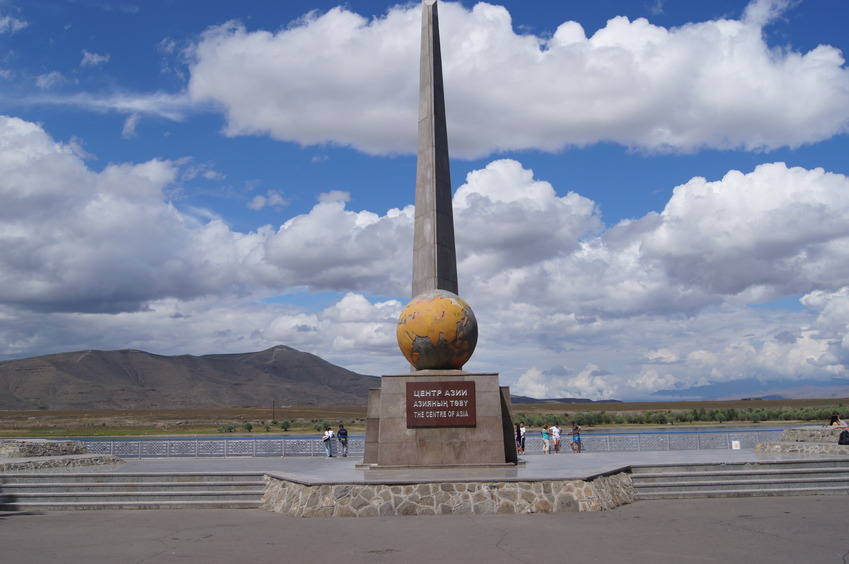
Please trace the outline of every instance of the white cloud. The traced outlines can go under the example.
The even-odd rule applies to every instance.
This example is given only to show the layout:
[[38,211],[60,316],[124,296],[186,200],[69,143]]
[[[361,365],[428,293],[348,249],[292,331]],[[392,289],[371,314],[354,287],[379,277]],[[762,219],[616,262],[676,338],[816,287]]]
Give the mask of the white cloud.
[[254,210],[260,210],[266,207],[271,207],[279,209],[288,205],[289,203],[282,195],[279,191],[273,190],[268,190],[266,195],[257,195],[248,203],[248,208]]
[[28,101],[32,103],[63,106],[72,106],[98,112],[117,112],[161,117],[176,121],[182,121],[187,114],[197,110],[197,106],[191,102],[184,93],[173,94],[158,92],[147,94],[141,94],[121,92],[106,96],[102,96],[85,93],[80,93],[67,96],[53,96],[45,95],[33,96]]
[[[563,196],[515,160],[499,160],[469,174],[455,195],[461,293],[474,306],[482,337],[468,369],[500,372],[516,392],[534,395],[635,398],[656,392],[757,377],[763,381],[847,376],[849,357],[849,233],[849,178],[817,169],[809,170],[773,163],[711,181],[697,177],[676,188],[664,211],[605,228],[592,201],[573,192]],[[110,165],[98,172],[88,168],[78,146],[54,142],[38,124],[0,116],[0,355],[19,355],[31,350],[136,347],[163,353],[244,352],[282,342],[367,373],[405,370],[394,343],[394,323],[409,291],[413,206],[381,213],[347,210],[350,193],[338,191],[323,193],[310,211],[248,234],[235,231],[218,218],[175,208],[164,196],[184,179],[211,168],[184,160]],[[267,303],[266,298],[299,292],[338,292],[340,297],[314,309]],[[804,311],[792,312],[751,308],[750,303],[801,294]]]
[[131,311],[143,307],[147,301],[165,296],[188,298],[210,292],[215,285],[238,284],[238,269],[227,273],[213,249],[222,243],[230,245],[247,236],[229,233],[215,221],[200,226],[163,201],[162,190],[176,178],[175,164],[156,160],[136,165],[108,165],[100,174],[87,169],[72,147],[53,142],[38,126],[15,118],[0,117],[0,195],[5,203],[0,213],[0,301],[26,309],[54,311]]
[[615,381],[610,378],[610,374],[602,370],[597,366],[589,364],[576,374],[572,374],[563,367],[557,367],[548,371],[542,371],[532,368],[520,376],[515,386],[510,389],[512,393],[540,398],[585,398],[597,400],[615,398],[618,392],[619,387]]
[[138,113],[133,113],[125,120],[121,135],[123,139],[128,139],[136,137],[136,129],[141,117]]
[[36,79],[36,86],[41,89],[48,89],[52,87],[65,81],[64,76],[60,73],[56,71],[52,71],[52,72],[40,75]]
[[110,55],[108,54],[103,55],[83,50],[83,57],[80,66],[85,67],[94,66],[98,66],[107,63],[110,59]]
[[647,218],[646,222],[655,225],[641,237],[643,251],[648,263],[660,268],[671,282],[733,301],[736,296],[744,303],[770,300],[784,296],[809,292],[819,288],[835,289],[845,284],[849,273],[845,260],[849,251],[849,179],[844,175],[827,173],[821,169],[788,168],[784,163],[762,164],[749,174],[731,170],[721,181],[709,182],[702,178],[694,178],[686,184],[675,188],[672,198],[659,216]]
[[7,33],[13,33],[20,30],[25,28],[28,24],[26,21],[15,18],[11,16],[2,16],[0,19],[0,34]]
[[492,162],[484,169],[469,173],[464,184],[457,189],[454,201],[456,224],[464,226],[456,232],[457,246],[461,253],[459,267],[463,274],[483,279],[530,264],[536,264],[572,253],[580,247],[579,238],[601,229],[601,221],[593,202],[574,193],[559,198],[550,183],[533,179],[533,171],[525,170],[518,161],[505,159]]
[[[480,156],[503,150],[540,149],[550,151],[608,140],[647,151],[691,151],[703,148],[775,149],[817,142],[847,131],[849,120],[849,71],[839,50],[824,44],[806,53],[785,46],[773,48],[765,43],[763,28],[786,10],[787,1],[759,0],[749,5],[741,20],[715,20],[666,29],[641,19],[614,18],[589,38],[577,22],[563,22],[550,38],[516,34],[506,8],[481,2],[469,10],[456,3],[439,4],[451,149],[455,156]],[[393,7],[385,16],[368,20],[343,8],[311,14],[279,32],[249,31],[236,21],[208,30],[194,47],[189,92],[194,101],[216,103],[226,114],[228,135],[265,135],[306,145],[329,143],[348,145],[369,153],[415,152],[417,57],[420,7]]]
[[749,24],[761,27],[766,25],[778,17],[788,9],[791,4],[790,0],[752,0],[744,10],[743,21]]

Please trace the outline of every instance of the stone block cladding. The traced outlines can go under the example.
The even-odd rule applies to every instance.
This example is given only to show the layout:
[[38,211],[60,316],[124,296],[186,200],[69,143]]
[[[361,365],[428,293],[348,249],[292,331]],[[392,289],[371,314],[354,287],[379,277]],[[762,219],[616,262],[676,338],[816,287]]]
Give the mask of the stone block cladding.
[[124,464],[124,460],[112,455],[80,455],[82,456],[68,455],[70,456],[46,457],[41,457],[23,460],[7,461],[0,460],[0,473],[5,472],[25,472],[35,470],[57,469],[116,464]]
[[818,455],[838,455],[849,456],[849,446],[833,444],[829,444],[796,442],[778,442],[776,443],[758,443],[755,448],[755,452],[764,453],[788,453]]
[[[498,374],[483,374],[452,370],[423,370],[404,374],[383,376],[380,389],[370,390],[366,427],[366,441],[363,466],[384,467],[417,467],[495,465],[513,464],[517,462],[513,439],[511,408],[508,389],[499,386]],[[474,382],[475,424],[468,426],[408,427],[407,383],[451,383],[456,382]]]
[[600,476],[590,481],[579,480],[468,482],[439,482],[408,484],[338,484],[308,485],[266,475],[266,487],[263,499],[263,507],[268,510],[296,517],[353,517],[433,515],[457,514],[462,515],[545,513],[595,511],[610,509],[635,501],[636,493],[628,473],[624,472],[607,476]]
[[782,433],[780,442],[766,443],[758,443],[755,447],[755,452],[766,453],[785,453],[815,455],[849,455],[849,446],[837,444],[839,435],[843,429],[834,427],[801,427],[785,429]]
[[801,442],[824,443],[829,443],[837,445],[839,435],[843,428],[831,427],[823,427],[819,428],[813,427],[803,427],[797,428],[784,429],[779,441],[786,442]]
[[88,450],[80,441],[61,441],[41,440],[37,439],[29,440],[10,439],[0,441],[0,457],[19,458],[87,454]]
[[14,439],[0,440],[0,472],[21,472],[35,470],[76,467],[125,463],[120,458],[110,455],[92,455],[80,441],[57,441],[42,439],[32,439],[26,440]]

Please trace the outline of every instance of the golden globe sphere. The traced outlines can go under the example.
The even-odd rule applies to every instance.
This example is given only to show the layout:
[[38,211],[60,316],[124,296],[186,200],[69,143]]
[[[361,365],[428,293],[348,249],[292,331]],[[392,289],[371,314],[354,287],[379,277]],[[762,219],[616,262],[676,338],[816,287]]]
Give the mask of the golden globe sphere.
[[443,290],[430,290],[416,296],[403,310],[399,318],[396,333],[399,346],[407,361],[418,370],[435,369],[461,369],[471,356],[475,349],[478,333],[477,322],[470,306],[456,294]]

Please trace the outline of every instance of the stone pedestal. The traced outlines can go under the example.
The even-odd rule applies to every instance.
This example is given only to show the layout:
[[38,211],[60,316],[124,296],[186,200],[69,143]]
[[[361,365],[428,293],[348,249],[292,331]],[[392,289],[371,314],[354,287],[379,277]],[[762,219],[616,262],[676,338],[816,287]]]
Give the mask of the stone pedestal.
[[484,374],[453,370],[424,370],[398,375],[386,375],[382,377],[381,388],[370,390],[363,467],[382,468],[482,466],[516,465],[517,459],[512,420],[509,388],[499,386],[498,374]]

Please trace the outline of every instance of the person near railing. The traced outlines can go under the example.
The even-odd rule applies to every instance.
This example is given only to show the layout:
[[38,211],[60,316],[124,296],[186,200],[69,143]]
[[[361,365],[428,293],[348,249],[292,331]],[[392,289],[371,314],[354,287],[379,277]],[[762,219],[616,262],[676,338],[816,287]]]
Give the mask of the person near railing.
[[550,450],[550,439],[551,435],[550,434],[549,427],[547,424],[542,427],[541,433],[543,444],[543,454],[549,454]]
[[326,453],[326,457],[333,457],[332,450],[333,443],[334,433],[331,428],[327,425],[324,435],[322,439],[325,449]]
[[524,454],[526,446],[526,428],[524,422],[520,422],[519,425],[520,439],[521,453]]
[[347,457],[348,453],[348,432],[343,423],[340,423],[339,428],[337,432],[337,436],[340,447],[340,450],[343,457]]
[[550,427],[550,432],[552,436],[553,448],[553,453],[555,454],[559,453],[561,441],[561,430],[556,423]]
[[571,437],[570,445],[573,453],[580,453],[582,447],[580,433],[581,428],[573,419],[572,424],[572,428],[569,434]]
[[517,422],[514,426],[514,438],[516,449],[518,454],[524,454],[521,442],[522,436],[519,424]]

